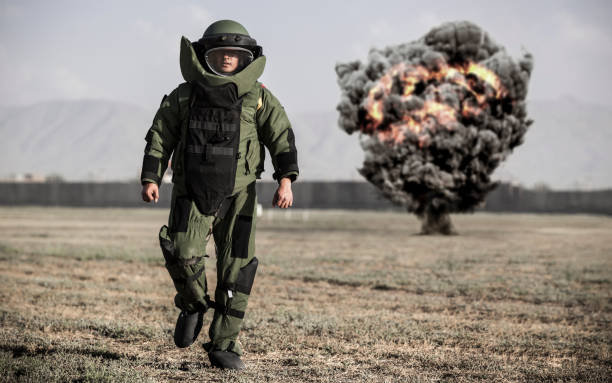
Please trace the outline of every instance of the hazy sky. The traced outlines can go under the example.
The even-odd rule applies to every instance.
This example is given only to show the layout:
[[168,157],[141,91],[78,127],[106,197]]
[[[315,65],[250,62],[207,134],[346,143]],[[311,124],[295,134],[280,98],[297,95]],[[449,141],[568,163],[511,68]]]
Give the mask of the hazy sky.
[[180,36],[185,35],[191,40],[197,40],[211,21],[228,18],[240,21],[264,48],[268,61],[262,80],[277,96],[291,113],[310,111],[334,110],[339,97],[334,69],[335,63],[365,58],[370,47],[377,47],[415,40],[444,21],[469,20],[481,26],[515,58],[523,47],[535,56],[529,99],[551,99],[569,95],[588,102],[612,105],[610,68],[612,60],[612,2],[606,1],[394,1],[187,1],[128,1],[52,1],[0,0],[0,105],[23,105],[53,99],[101,98],[129,102],[150,109],[155,109],[164,93],[168,93],[182,80],[178,60]]

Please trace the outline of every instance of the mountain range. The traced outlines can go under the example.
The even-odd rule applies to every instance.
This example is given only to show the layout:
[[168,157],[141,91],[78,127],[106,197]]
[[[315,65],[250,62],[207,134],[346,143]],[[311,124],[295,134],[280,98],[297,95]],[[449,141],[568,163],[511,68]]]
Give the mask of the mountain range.
[[[81,100],[77,101],[53,101],[18,107],[0,107],[0,132],[5,139],[0,141],[0,178],[9,179],[26,173],[57,176],[69,181],[110,181],[138,179],[144,146],[144,137],[153,119],[154,111],[130,104],[104,100]],[[495,172],[492,179],[517,183],[529,187],[546,187],[554,189],[599,189],[612,187],[612,128],[612,107],[588,104],[567,97],[556,100],[530,101],[528,105],[529,116],[535,121],[525,136],[525,140]],[[323,111],[289,115],[295,132],[302,180],[361,180],[358,170],[364,157],[356,135],[349,136],[338,128],[336,111]],[[268,157],[263,179],[271,179],[272,167]]]

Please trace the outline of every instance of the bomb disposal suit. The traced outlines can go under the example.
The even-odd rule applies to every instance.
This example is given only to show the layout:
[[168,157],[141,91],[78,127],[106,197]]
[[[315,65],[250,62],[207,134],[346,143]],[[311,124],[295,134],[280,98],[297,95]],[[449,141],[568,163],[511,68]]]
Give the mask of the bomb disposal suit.
[[[261,49],[240,24],[226,19],[210,25],[200,41],[193,43],[183,36],[180,51],[180,66],[185,81],[164,98],[148,132],[142,171],[143,199],[145,187],[159,185],[172,154],[173,185],[172,202],[168,225],[161,228],[159,238],[166,265],[176,289],[175,304],[181,310],[175,332],[175,343],[182,348],[194,343],[202,324],[202,315],[211,307],[215,311],[209,331],[210,342],[205,345],[212,363],[225,368],[244,368],[238,357],[242,352],[237,337],[242,323],[258,264],[254,251],[256,204],[255,181],[263,171],[265,145],[270,151],[277,181],[294,181],[298,175],[297,154],[291,125],[279,101],[257,80],[263,72],[266,60]],[[208,296],[205,270],[206,244],[212,234],[217,252],[217,284],[213,299]],[[211,352],[232,353],[240,365],[213,360]]]

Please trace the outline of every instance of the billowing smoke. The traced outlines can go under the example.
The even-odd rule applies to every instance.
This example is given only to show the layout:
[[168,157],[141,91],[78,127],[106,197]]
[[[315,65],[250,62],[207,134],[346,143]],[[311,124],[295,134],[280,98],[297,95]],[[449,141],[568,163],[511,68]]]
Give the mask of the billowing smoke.
[[515,147],[522,143],[525,132],[532,121],[527,118],[525,101],[533,60],[528,52],[516,62],[477,25],[466,21],[447,23],[433,29],[419,40],[401,45],[371,50],[366,63],[357,61],[337,65],[336,70],[342,94],[338,107],[340,127],[348,133],[360,132],[360,142],[366,156],[360,174],[379,189],[385,197],[423,218],[423,232],[449,233],[453,230],[448,213],[472,211],[495,186],[489,176]]

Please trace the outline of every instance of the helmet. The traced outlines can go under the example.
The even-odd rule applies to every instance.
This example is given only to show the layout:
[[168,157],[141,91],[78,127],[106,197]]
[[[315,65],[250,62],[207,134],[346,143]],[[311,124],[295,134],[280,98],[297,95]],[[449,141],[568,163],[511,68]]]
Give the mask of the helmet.
[[199,60],[206,70],[221,76],[230,76],[238,73],[251,63],[253,60],[262,55],[262,47],[257,45],[256,40],[250,37],[246,29],[240,24],[231,20],[221,20],[213,23],[206,29],[202,38],[195,43],[193,45]]

